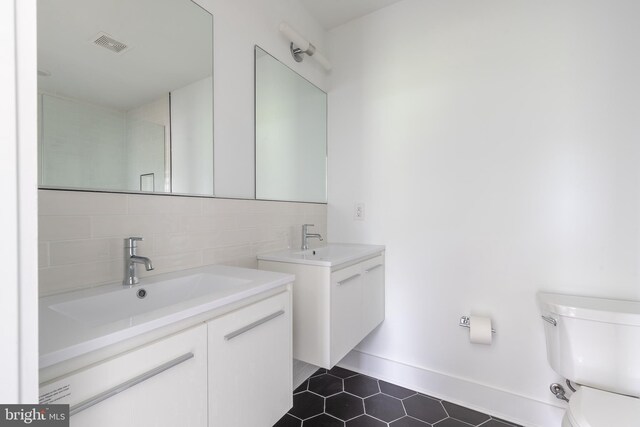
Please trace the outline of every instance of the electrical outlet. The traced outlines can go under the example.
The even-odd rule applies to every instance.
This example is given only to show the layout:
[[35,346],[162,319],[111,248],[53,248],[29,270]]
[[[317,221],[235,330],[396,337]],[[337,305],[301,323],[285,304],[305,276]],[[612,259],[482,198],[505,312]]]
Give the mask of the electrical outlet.
[[365,212],[365,207],[364,203],[360,202],[355,204],[354,217],[355,220],[364,220]]

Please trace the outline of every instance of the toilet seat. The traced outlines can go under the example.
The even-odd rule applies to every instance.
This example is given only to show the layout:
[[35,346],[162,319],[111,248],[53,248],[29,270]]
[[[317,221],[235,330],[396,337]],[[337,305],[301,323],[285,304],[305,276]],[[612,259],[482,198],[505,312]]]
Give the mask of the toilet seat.
[[569,406],[566,415],[566,417],[573,427],[638,427],[640,424],[640,399],[582,386],[580,389],[571,396]]

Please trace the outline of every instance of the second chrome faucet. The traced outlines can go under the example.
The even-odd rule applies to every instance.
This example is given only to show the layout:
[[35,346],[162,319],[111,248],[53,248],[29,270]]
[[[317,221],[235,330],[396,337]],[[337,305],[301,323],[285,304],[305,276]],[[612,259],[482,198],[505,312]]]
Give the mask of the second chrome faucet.
[[301,249],[303,250],[307,250],[308,248],[308,238],[317,238],[321,241],[323,241],[323,239],[321,235],[317,233],[308,233],[308,227],[311,227],[315,225],[313,224],[303,224],[302,227],[302,240]]
[[139,281],[136,271],[136,264],[144,264],[147,271],[153,270],[153,264],[149,258],[140,256],[137,255],[137,242],[144,239],[141,237],[129,237],[124,240],[125,244],[124,251],[124,275],[123,286],[131,286],[140,282]]

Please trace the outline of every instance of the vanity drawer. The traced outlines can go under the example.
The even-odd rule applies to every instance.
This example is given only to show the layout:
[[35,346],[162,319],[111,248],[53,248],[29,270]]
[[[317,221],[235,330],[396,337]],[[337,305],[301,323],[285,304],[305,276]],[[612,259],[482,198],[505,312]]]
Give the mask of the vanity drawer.
[[62,403],[71,405],[71,427],[146,426],[174,426],[205,427],[207,423],[207,336],[206,325],[202,324],[179,333],[79,370],[70,374],[42,384],[40,388],[40,403]]

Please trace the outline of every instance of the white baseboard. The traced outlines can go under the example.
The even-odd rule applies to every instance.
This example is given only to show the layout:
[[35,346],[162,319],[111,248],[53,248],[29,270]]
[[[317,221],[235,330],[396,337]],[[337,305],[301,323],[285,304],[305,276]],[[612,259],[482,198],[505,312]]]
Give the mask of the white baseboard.
[[482,384],[432,371],[422,368],[387,359],[357,350],[353,350],[339,362],[339,366],[454,403],[509,421],[528,427],[560,427],[562,418],[564,414],[564,408]]

